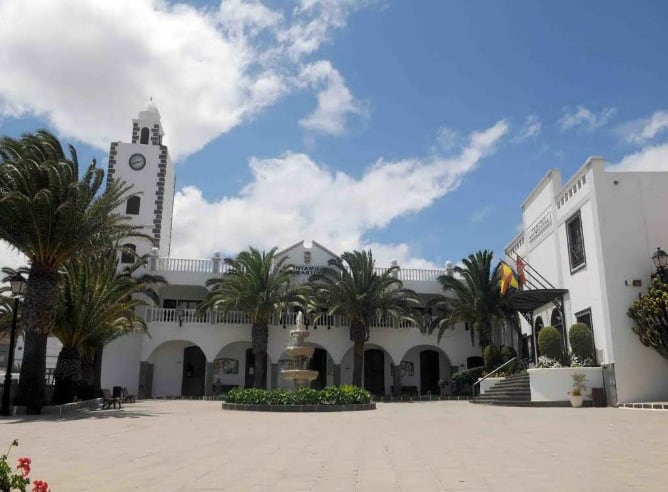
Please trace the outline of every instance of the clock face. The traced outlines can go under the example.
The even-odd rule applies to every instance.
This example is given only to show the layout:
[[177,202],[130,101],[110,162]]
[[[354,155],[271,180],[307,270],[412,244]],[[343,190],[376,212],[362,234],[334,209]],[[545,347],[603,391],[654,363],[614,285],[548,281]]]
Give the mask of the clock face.
[[139,170],[143,169],[146,163],[146,159],[142,154],[136,153],[129,158],[129,164],[131,168],[135,170]]

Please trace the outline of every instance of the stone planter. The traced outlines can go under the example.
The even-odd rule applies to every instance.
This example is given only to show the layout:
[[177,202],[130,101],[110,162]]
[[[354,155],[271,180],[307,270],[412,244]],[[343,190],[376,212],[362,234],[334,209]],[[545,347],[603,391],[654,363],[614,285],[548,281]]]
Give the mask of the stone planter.
[[569,395],[569,399],[572,407],[577,408],[578,408],[582,407],[583,403],[583,398],[585,398],[581,395]]
[[569,394],[573,387],[571,375],[577,373],[585,374],[586,378],[587,390],[583,396],[583,402],[591,401],[589,394],[592,388],[603,388],[603,380],[602,369],[599,367],[574,367],[570,368],[544,368],[530,369],[527,371],[530,377],[531,402],[554,402],[569,405]]

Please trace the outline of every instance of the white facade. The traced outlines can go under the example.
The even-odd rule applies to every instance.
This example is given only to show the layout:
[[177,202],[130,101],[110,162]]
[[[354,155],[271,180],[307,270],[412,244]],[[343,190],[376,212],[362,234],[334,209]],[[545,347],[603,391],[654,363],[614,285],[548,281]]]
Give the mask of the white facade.
[[[559,170],[550,170],[522,205],[523,231],[515,237],[505,250],[508,262],[513,263],[518,254],[555,287],[569,290],[564,297],[565,331],[575,322],[585,320],[591,325],[594,335],[597,360],[609,375],[606,381],[609,397],[611,386],[620,402],[668,400],[668,361],[659,356],[654,349],[643,346],[631,329],[632,323],[626,313],[632,301],[647,290],[654,268],[651,257],[657,247],[668,244],[668,172],[609,172],[604,169],[604,159],[592,156],[567,183],[562,185]],[[541,319],[544,325],[552,324],[555,305],[546,305],[533,312],[534,324]],[[532,328],[524,321],[523,332],[532,334]],[[573,244],[581,238],[583,247]],[[577,233],[579,219],[581,236]]]
[[[151,253],[150,272],[164,277],[169,284],[159,286],[160,306],[146,308],[144,314],[150,335],[130,335],[116,340],[105,348],[102,363],[102,387],[124,386],[141,397],[169,397],[211,395],[233,386],[244,387],[252,383],[251,325],[242,313],[208,313],[202,317],[196,317],[195,308],[207,295],[206,281],[223,273],[222,257],[215,252],[210,259],[180,259],[168,257],[174,189],[174,173],[166,147],[161,144],[162,130],[159,113],[154,106],[149,106],[133,123],[132,143],[112,143],[110,155],[110,175],[134,184],[133,193],[140,198],[140,211],[129,217],[155,239],[153,244],[137,245],[137,253]],[[448,331],[438,345],[436,333],[429,335],[421,333],[418,327],[379,324],[370,328],[370,336],[365,348],[365,386],[377,393],[391,394],[394,368],[402,372],[401,386],[419,392],[438,391],[438,381],[448,381],[454,372],[467,368],[468,357],[480,357],[480,349],[463,325]],[[320,386],[352,383],[352,344],[345,321],[333,315],[311,325],[307,344],[317,347],[313,362],[321,372]],[[290,329],[294,327],[296,313],[288,313],[280,320],[277,316],[269,326],[267,387],[288,387],[279,374]],[[316,242],[309,245],[299,242],[278,253],[279,258],[286,256],[301,272],[300,281],[305,281],[315,268],[326,265],[335,254]],[[399,276],[405,286],[424,296],[441,293],[437,278],[447,270],[400,269]],[[145,166],[136,165],[137,153],[146,158]]]

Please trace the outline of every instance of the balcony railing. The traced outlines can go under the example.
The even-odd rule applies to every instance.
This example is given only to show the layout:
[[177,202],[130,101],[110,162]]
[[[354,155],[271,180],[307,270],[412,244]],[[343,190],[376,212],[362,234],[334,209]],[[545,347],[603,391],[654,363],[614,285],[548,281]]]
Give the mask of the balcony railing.
[[[249,316],[243,312],[233,311],[224,312],[220,311],[208,311],[198,316],[195,309],[153,308],[147,308],[146,323],[193,324],[223,324],[250,325],[251,321]],[[314,326],[321,327],[346,327],[350,325],[347,319],[338,315],[320,315],[315,321],[310,323],[311,330]],[[382,319],[371,323],[370,327],[377,328],[403,328],[416,327],[415,323],[408,321],[398,321]],[[292,327],[296,325],[296,313],[285,313],[281,315],[273,315],[269,325]]]
[[[219,260],[209,259],[193,259],[181,258],[161,257],[155,259],[154,268],[159,272],[209,273],[213,274],[226,271],[228,267],[225,263]],[[436,282],[438,277],[445,274],[445,270],[439,269],[416,269],[407,268],[398,270],[398,278],[403,281],[417,281]],[[376,267],[374,270],[376,274],[381,275],[389,269],[385,267]]]

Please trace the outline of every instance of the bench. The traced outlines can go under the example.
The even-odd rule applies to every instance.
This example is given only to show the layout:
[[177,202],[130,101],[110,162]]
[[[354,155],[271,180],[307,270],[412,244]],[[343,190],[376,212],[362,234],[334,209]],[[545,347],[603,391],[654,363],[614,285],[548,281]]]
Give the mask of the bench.
[[112,408],[112,404],[114,409],[115,409],[118,404],[118,408],[121,408],[121,398],[112,396],[112,395],[109,389],[102,389],[103,393],[102,402],[103,404],[102,409]]

